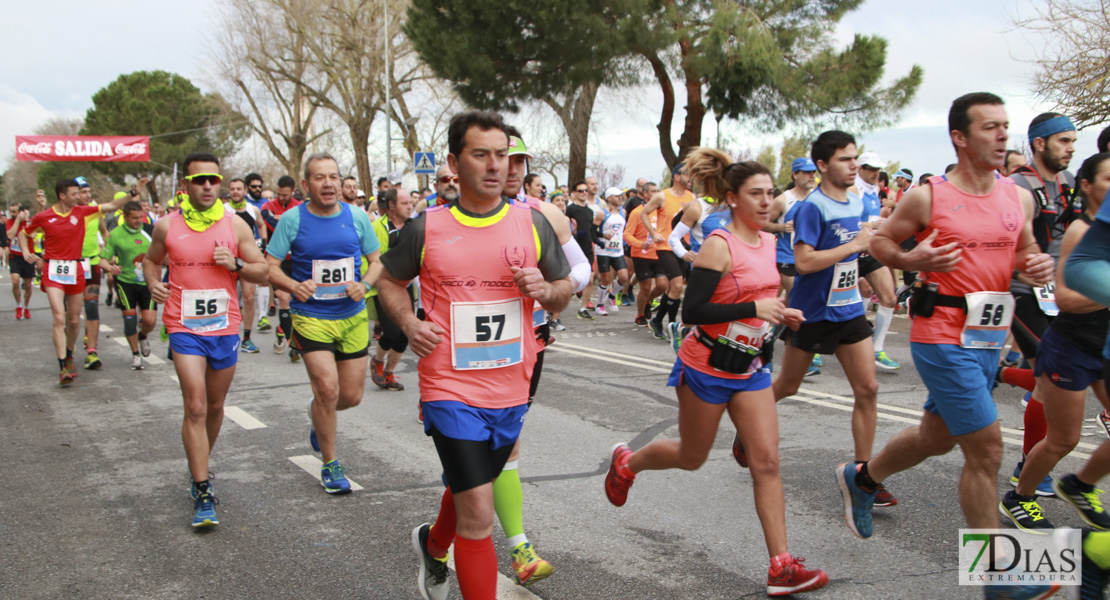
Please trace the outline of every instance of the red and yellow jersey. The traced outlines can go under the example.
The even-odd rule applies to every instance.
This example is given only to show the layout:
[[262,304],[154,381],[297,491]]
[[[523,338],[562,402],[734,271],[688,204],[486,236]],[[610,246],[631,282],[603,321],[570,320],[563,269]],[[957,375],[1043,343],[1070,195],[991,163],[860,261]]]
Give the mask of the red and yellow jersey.
[[49,260],[81,260],[83,253],[83,246],[86,234],[87,223],[101,217],[98,206],[75,206],[68,212],[59,212],[59,207],[55,205],[36,214],[26,229],[27,234],[32,236],[40,231],[44,234],[43,241],[43,258]]

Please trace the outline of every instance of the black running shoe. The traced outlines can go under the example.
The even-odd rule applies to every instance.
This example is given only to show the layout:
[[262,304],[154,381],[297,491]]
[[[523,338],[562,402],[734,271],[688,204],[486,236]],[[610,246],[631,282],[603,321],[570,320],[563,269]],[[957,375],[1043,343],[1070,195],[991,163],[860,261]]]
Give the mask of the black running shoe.
[[1030,533],[1041,535],[1048,535],[1055,527],[1045,516],[1035,497],[1025,500],[1018,496],[1015,491],[1009,490],[1003,497],[999,505],[999,513],[1011,520],[1016,527]]

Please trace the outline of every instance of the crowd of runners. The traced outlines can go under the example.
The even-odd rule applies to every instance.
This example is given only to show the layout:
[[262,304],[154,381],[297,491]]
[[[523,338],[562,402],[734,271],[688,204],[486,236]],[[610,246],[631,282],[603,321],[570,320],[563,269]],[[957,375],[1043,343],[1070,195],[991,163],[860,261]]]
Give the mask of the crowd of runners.
[[[640,178],[632,189],[600,189],[594,176],[550,193],[529,166],[524,136],[492,112],[457,114],[448,131],[449,160],[436,173],[433,189],[408,192],[396,174],[380,178],[368,197],[326,152],[307,156],[303,173],[281,176],[270,191],[258,173],[225,181],[218,157],[201,151],[184,157],[180,190],[164,210],[145,199],[146,179],[98,204],[85,178],[58,180],[52,204],[41,191],[30,206],[13,207],[5,230],[16,320],[31,319],[30,300],[37,286],[48,298],[60,386],[77,380],[76,343],[83,337],[84,370],[113,369],[97,355],[100,299],[119,310],[135,371],[146,367],[156,329],[180,381],[184,410],[182,438],[191,478],[194,528],[219,524],[209,462],[240,353],[260,353],[252,333],[273,334],[273,351],[305,365],[313,396],[307,401],[309,445],[322,457],[321,486],[330,495],[352,491],[337,456],[337,413],[360,405],[367,376],[384,391],[405,389],[394,370],[409,349],[418,359],[419,417],[440,458],[445,486],[437,516],[411,532],[422,598],[446,598],[450,547],[464,599],[495,598],[498,566],[491,537],[495,515],[508,539],[516,582],[528,586],[555,573],[525,535],[518,460],[523,421],[539,387],[545,347],[574,320],[628,320],[648,339],[666,341],[677,355],[667,385],[677,388],[679,436],[634,449],[620,442],[612,450],[603,493],[620,508],[644,470],[698,469],[708,457],[724,412],[735,427],[733,458],[752,474],[752,490],[769,557],[767,594],[784,595],[825,588],[830,577],[788,550],[775,402],[797,393],[804,378],[820,376],[822,354],[838,358],[853,393],[851,459],[833,469],[850,532],[865,540],[872,536],[872,508],[896,506],[896,491],[882,486],[890,476],[959,446],[965,458],[958,493],[968,528],[999,528],[1000,516],[1031,535],[1053,532],[1038,499],[1054,495],[1074,507],[1091,529],[1083,532],[1083,598],[1101,598],[1110,557],[1110,522],[1095,486],[1110,470],[1110,442],[1103,443],[1078,472],[1052,478],[1050,471],[1079,442],[1087,388],[1110,410],[1103,373],[1110,358],[1110,207],[1110,127],[1072,175],[1077,130],[1066,115],[1042,113],[1027,128],[1030,158],[1010,149],[1003,99],[986,92],[956,98],[949,113],[950,141],[958,159],[939,176],[898,169],[891,182],[883,160],[844,131],[827,131],[814,138],[809,155],[794,158],[790,185],[778,190],[767,166],[703,147],[688,152],[662,185]],[[875,449],[879,371],[903,377],[883,348],[894,314],[907,309],[913,318],[910,351],[928,396],[921,421]],[[1009,479],[1014,489],[996,498],[1003,443],[992,393],[1001,382],[1026,389],[1023,457]],[[1054,583],[986,586],[986,598],[1046,598],[1057,591]],[[1110,411],[1098,417],[1110,437]]]

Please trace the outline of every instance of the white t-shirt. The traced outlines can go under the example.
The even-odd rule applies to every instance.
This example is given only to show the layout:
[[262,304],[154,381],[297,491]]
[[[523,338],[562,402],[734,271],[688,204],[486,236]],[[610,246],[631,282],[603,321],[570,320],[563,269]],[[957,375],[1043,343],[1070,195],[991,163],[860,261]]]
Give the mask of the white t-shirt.
[[619,212],[613,212],[601,223],[601,232],[603,236],[607,233],[613,233],[609,240],[605,240],[604,246],[595,252],[598,256],[617,257],[623,256],[623,231],[626,225],[626,221]]

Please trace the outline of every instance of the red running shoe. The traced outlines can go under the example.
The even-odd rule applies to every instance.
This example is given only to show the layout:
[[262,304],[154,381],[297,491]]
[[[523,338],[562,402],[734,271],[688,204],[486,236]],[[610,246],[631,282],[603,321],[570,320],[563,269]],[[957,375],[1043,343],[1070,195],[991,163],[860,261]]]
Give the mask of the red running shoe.
[[876,496],[873,505],[875,507],[888,507],[897,505],[898,501],[881,483],[877,485]]
[[767,592],[768,596],[781,596],[821,589],[827,585],[829,581],[828,575],[822,570],[809,570],[804,567],[805,558],[792,556],[784,552],[786,559],[782,564],[775,565],[781,557],[772,558],[772,565],[769,569]]
[[24,311],[23,307],[17,307],[15,313],[15,320],[19,320],[23,318],[23,311]]
[[628,462],[632,452],[627,444],[619,443],[613,447],[610,468],[605,480],[605,492],[607,497],[612,504],[618,507],[625,505],[628,492],[636,476],[628,469]]
[[26,319],[31,319],[31,313],[29,309],[30,308],[24,308],[23,314],[23,318]]
[[732,448],[732,452],[735,460],[742,468],[748,468],[749,465],[747,457],[738,433],[734,437]]
[[372,358],[370,363],[371,381],[380,388],[385,389],[387,385],[384,370],[384,362],[376,359]]

